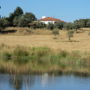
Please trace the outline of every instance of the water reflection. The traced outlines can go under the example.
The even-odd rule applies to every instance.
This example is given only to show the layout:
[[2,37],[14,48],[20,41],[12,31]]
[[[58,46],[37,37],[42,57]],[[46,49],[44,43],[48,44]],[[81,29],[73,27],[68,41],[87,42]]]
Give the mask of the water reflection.
[[10,76],[10,81],[9,79],[10,86],[16,90],[22,90],[23,80],[22,81],[22,76],[17,75],[15,76]]
[[11,88],[13,88],[15,90],[21,90],[25,89],[26,90],[30,90],[31,86],[33,86],[35,78],[36,77],[31,76],[27,76],[26,74],[26,76],[22,75],[13,75],[15,76],[10,76],[9,83]]
[[31,75],[27,76],[23,76],[23,88],[25,88],[25,90],[30,90],[30,88],[34,85],[35,81],[35,76]]
[[0,90],[68,90],[66,89],[71,90],[90,90],[90,77],[85,78],[77,77],[72,75],[70,76],[71,75],[67,76],[65,75],[61,76],[49,75],[46,73],[43,75],[0,75]]
[[43,75],[42,76],[41,82],[43,87],[45,87],[48,83],[48,77],[49,77],[47,73]]
[[55,79],[55,75],[48,75],[48,73],[46,73],[42,75],[41,78],[41,83],[42,87],[44,87],[48,85],[48,84],[52,84],[53,83]]

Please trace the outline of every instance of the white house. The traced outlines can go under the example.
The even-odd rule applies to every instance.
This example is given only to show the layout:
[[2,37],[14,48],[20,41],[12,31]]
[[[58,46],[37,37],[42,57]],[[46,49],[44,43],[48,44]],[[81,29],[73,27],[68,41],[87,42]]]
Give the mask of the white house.
[[50,17],[47,17],[43,16],[39,21],[45,24],[53,23],[51,24],[53,24],[57,22],[65,22],[63,21],[62,20]]

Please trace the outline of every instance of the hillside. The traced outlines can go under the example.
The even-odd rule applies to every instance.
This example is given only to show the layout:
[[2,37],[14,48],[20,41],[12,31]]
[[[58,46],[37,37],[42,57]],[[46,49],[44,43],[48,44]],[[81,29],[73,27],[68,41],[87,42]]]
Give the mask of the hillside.
[[[49,47],[56,50],[64,50],[68,51],[77,50],[86,52],[90,52],[90,36],[87,34],[90,32],[90,28],[86,28],[82,29],[77,33],[75,33],[73,39],[72,37],[72,42],[69,42],[67,35],[67,31],[66,30],[62,30],[61,29],[60,34],[57,39],[54,39],[55,36],[51,34],[53,33],[49,30],[34,30],[29,33],[27,33],[25,31],[25,27],[22,31],[22,29],[19,29],[16,33],[8,34],[4,34],[2,35],[1,33],[0,38],[0,45],[5,45],[3,44],[8,45],[14,47],[18,45],[22,46],[31,47],[41,47],[46,46],[44,47]],[[25,33],[21,33],[21,34],[18,32],[25,32]]]

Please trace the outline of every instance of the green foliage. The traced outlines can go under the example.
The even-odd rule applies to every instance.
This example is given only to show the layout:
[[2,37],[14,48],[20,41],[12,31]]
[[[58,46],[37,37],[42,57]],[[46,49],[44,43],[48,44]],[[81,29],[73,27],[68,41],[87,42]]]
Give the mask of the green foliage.
[[34,29],[38,28],[42,29],[40,28],[45,28],[46,26],[47,25],[43,23],[38,21],[34,21],[31,23],[29,23],[28,27],[29,25],[29,27]]
[[55,36],[58,35],[59,35],[59,30],[58,29],[54,29],[52,32]]
[[39,48],[34,48],[32,49],[34,54],[39,57],[47,55],[50,51],[50,49],[46,47],[37,47]]
[[0,21],[0,27],[4,28],[8,26],[9,24],[9,22],[7,18],[1,18]]
[[76,31],[81,28],[80,27],[80,26],[78,22],[74,22],[74,27],[72,28],[76,29]]
[[89,27],[90,27],[90,18],[87,22],[86,26]]
[[12,25],[13,27],[13,22],[15,18],[20,16],[23,15],[23,10],[19,7],[17,7],[13,13],[11,13],[8,19],[11,27]]
[[54,24],[50,23],[47,25],[47,29],[52,30],[54,29]]
[[13,13],[11,13],[8,18],[10,25],[8,26],[13,26],[13,21],[15,17]]
[[74,24],[72,23],[67,23],[63,26],[68,30],[70,30],[74,28]]
[[81,28],[86,26],[84,25],[86,24],[84,19],[82,19],[74,21],[74,23],[78,23],[78,24]]
[[64,51],[60,51],[59,56],[63,58],[67,57],[69,54],[68,52]]
[[18,26],[23,27],[29,26],[28,25],[28,24],[35,20],[36,20],[36,18],[34,14],[32,13],[26,13],[20,17],[19,21]]
[[72,30],[68,30],[68,33],[67,34],[70,41],[73,36],[74,32],[73,30]]
[[45,28],[46,26],[46,24],[39,22],[36,24],[36,28]]
[[8,61],[12,59],[12,54],[9,52],[8,51],[4,51],[2,55],[2,59],[6,61]]
[[23,12],[22,8],[18,7],[17,7],[14,12],[15,13],[13,13],[15,17],[18,16],[22,15],[23,13]]
[[58,22],[56,23],[55,24],[55,28],[61,29],[61,31],[64,27],[64,24],[66,23],[62,22]]
[[35,20],[36,20],[36,18],[34,14],[32,13],[25,13],[24,15],[23,10],[19,7],[17,7],[13,13],[11,13],[8,19],[10,27],[11,26],[18,26],[23,27],[28,26],[28,24]]
[[29,57],[29,52],[23,48],[17,47],[13,52],[13,58],[15,63],[20,64],[24,64],[28,62],[30,58]]
[[19,22],[21,16],[16,16],[13,20],[13,24],[14,26],[18,26]]
[[46,47],[39,47],[37,48],[33,48],[31,49],[32,55],[31,53],[32,58],[32,62],[35,63],[39,64],[40,65],[46,65],[51,63],[49,63],[50,61],[50,56],[49,58],[50,54],[50,49]]
[[86,27],[90,27],[90,19],[78,19],[80,20],[75,20],[74,23],[77,23],[80,28]]
[[18,22],[18,26],[21,27],[25,27],[28,23],[28,22],[25,18],[23,14],[19,19]]

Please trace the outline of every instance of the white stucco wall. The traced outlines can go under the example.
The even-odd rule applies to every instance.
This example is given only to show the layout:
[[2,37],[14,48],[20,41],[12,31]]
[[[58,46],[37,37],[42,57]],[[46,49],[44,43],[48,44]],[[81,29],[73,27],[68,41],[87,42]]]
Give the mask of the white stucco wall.
[[54,24],[56,22],[54,21],[39,21],[45,24],[49,24],[50,23]]

